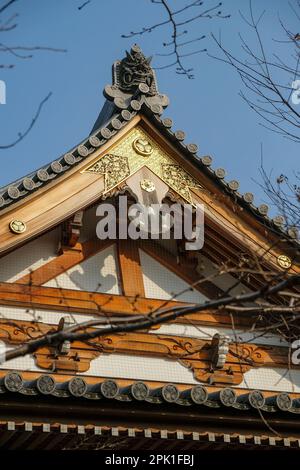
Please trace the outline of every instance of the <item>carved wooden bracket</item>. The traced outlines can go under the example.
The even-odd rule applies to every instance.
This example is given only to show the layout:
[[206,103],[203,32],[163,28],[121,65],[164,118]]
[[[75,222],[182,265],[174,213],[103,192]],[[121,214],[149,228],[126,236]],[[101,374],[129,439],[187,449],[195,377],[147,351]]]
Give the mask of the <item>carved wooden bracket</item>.
[[59,354],[54,349],[49,347],[41,348],[34,354],[36,365],[41,368],[54,372],[61,373],[74,373],[85,372],[89,370],[91,361],[99,356],[102,352],[94,350],[82,348],[81,345],[74,343],[67,354]]
[[80,236],[80,232],[82,227],[83,211],[78,211],[73,215],[72,219],[71,219],[64,223],[63,227],[62,240],[62,244],[65,246],[74,247],[78,241]]
[[[119,353],[131,355],[168,358],[176,360],[193,371],[194,377],[200,382],[219,385],[225,384],[238,385],[243,379],[243,374],[254,367],[270,366],[275,367],[286,367],[288,363],[288,348],[284,347],[258,345],[246,343],[240,344],[229,343],[228,338],[218,334],[211,340],[188,337],[161,335],[144,332],[137,333],[122,333],[100,337],[89,341],[85,343],[77,341],[71,344],[69,348],[59,349],[52,347],[44,347],[33,353],[38,367],[61,373],[70,373],[85,372],[89,370],[91,361],[104,353]],[[37,322],[13,321],[0,319],[0,339],[10,344],[18,344],[37,338],[57,329],[50,325]],[[299,368],[300,366],[292,365],[292,368]]]

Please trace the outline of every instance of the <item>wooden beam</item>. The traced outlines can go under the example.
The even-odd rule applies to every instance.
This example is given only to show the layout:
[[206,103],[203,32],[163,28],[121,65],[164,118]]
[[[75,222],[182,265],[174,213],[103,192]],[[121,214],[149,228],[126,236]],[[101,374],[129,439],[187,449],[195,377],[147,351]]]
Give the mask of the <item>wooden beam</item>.
[[123,294],[126,296],[141,297],[145,297],[144,285],[139,253],[139,245],[138,241],[134,240],[126,239],[128,240],[118,240],[117,247],[119,264],[122,286]]
[[16,281],[17,284],[25,284],[37,286],[41,286],[52,279],[65,272],[69,269],[112,245],[115,242],[111,240],[103,240],[95,239],[82,243],[78,243],[73,247],[62,247],[62,253],[48,263],[27,274]]
[[[186,302],[171,301],[159,299],[152,299],[131,297],[104,293],[96,293],[66,289],[62,289],[40,286],[34,286],[0,282],[0,305],[51,310],[65,312],[80,313],[90,315],[95,315],[100,311],[109,314],[122,316],[133,315],[148,314],[159,309],[190,305],[192,305]],[[175,322],[185,324],[197,324],[208,325],[215,324],[226,327],[231,326],[231,319],[228,313],[221,310],[206,310],[199,313],[192,314],[187,317],[177,319]],[[253,321],[251,315],[242,314],[235,317],[235,327],[248,327],[252,325]]]

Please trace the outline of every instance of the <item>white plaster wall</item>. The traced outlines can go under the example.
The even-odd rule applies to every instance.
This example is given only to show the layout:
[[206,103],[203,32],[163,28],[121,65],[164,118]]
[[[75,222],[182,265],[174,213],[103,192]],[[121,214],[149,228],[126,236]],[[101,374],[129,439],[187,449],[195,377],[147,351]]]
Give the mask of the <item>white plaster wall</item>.
[[[195,385],[200,383],[193,377],[193,372],[177,361],[169,359],[165,359],[146,357],[140,357],[128,356],[120,354],[105,354],[92,361],[90,370],[82,375],[101,376],[115,378],[127,378],[135,380],[149,380],[179,383],[183,383]],[[300,393],[300,371],[289,371],[283,368],[279,369],[263,368],[249,370],[245,375],[242,383],[236,386],[236,388],[253,389],[268,390],[280,392]]]
[[191,325],[169,324],[161,325],[159,329],[149,332],[155,334],[177,335],[180,336],[193,337],[210,340],[217,333],[229,336],[232,341],[245,342],[256,344],[282,346],[288,346],[288,344],[279,336],[272,334],[266,334],[263,336],[256,337],[257,335],[249,331],[244,331],[237,328],[234,332],[231,328],[205,326],[199,325],[195,326]]
[[13,282],[27,274],[32,270],[36,269],[54,259],[57,255],[59,236],[59,229],[57,228],[17,249],[16,250],[0,259],[0,282]]
[[202,255],[201,250],[198,257],[199,262],[198,265],[197,270],[201,275],[208,276],[216,276],[211,278],[211,282],[221,289],[226,290],[232,287],[231,292],[230,290],[231,295],[238,295],[242,293],[250,293],[251,291],[250,289],[241,283],[236,286],[237,281],[234,277],[229,274],[225,273],[220,275],[218,272],[218,268],[214,264],[214,263],[204,256]]
[[139,250],[146,298],[155,298],[167,300],[173,298],[174,294],[178,294],[185,290],[185,292],[175,297],[174,300],[180,301],[193,302],[192,303],[205,301],[208,298],[193,288],[191,292],[189,284],[188,284],[172,272],[141,250]]
[[104,354],[92,361],[91,366],[88,372],[81,374],[82,375],[100,376],[114,378],[128,378],[136,380],[151,380],[184,383],[197,383],[193,377],[192,373],[178,362],[168,359],[156,358],[137,356],[133,356],[121,354]]
[[263,390],[270,390],[294,393],[300,393],[300,370],[288,370],[288,368],[259,368],[257,369],[252,369],[244,374],[244,381],[237,387],[245,388],[249,388]]
[[[35,365],[34,358],[31,356],[25,356],[25,357],[13,359],[4,363],[0,365],[0,370],[14,370],[26,372],[39,372],[43,373],[50,372],[43,369],[39,368]],[[0,347],[0,351],[4,349]],[[6,348],[6,350],[10,349],[12,348]]]
[[52,287],[79,290],[83,290],[91,292],[99,292],[117,294],[121,294],[120,282],[116,258],[115,249],[114,247],[109,247],[79,264],[71,268],[66,272],[60,275],[44,284],[47,287]]

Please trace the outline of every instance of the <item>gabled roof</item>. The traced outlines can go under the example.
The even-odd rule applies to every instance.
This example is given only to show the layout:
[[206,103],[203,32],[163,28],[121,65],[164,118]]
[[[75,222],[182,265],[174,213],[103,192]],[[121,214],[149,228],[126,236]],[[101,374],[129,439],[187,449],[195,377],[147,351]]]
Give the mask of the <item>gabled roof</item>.
[[97,119],[90,135],[79,144],[64,155],[22,178],[0,189],[0,212],[55,180],[59,180],[60,177],[90,156],[100,147],[106,143],[123,128],[138,114],[143,114],[159,131],[172,144],[199,170],[209,177],[220,189],[251,214],[261,223],[276,233],[294,239],[298,238],[294,228],[290,228],[286,234],[284,227],[284,219],[281,215],[271,219],[267,216],[268,207],[265,203],[257,207],[253,203],[254,197],[252,193],[247,192],[243,195],[239,191],[239,182],[235,180],[229,181],[225,180],[226,171],[222,168],[212,169],[212,159],[209,155],[200,158],[197,154],[198,148],[195,143],[185,144],[185,134],[182,130],[173,131],[171,118],[161,118],[164,109],[169,103],[167,96],[159,93],[154,70],[150,67],[150,60],[145,57],[138,46],[134,45],[131,50],[122,61],[116,61],[113,66],[113,84],[105,86],[104,93],[106,101]]

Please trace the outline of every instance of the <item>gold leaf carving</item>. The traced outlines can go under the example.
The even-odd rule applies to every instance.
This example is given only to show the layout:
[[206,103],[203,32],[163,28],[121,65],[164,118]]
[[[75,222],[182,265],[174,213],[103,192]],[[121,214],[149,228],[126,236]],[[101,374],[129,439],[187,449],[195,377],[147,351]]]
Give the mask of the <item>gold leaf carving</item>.
[[196,188],[201,189],[200,183],[199,185],[196,180],[186,173],[179,165],[173,164],[162,164],[163,180],[172,188],[187,200],[192,202],[192,200],[190,192],[190,188]]
[[85,172],[95,173],[99,173],[104,174],[105,180],[105,192],[108,191],[118,184],[127,177],[130,173],[129,165],[128,164],[128,160],[126,156],[121,156],[113,154],[107,154],[91,166],[86,169]]
[[[141,128],[137,126],[120,142],[111,148],[111,153],[105,155],[83,171],[84,172],[100,173],[105,175],[105,193],[118,185],[121,181],[135,173],[143,167],[147,167],[157,176],[161,179],[175,192],[188,202],[193,203],[190,188],[195,188],[202,189],[201,185],[179,165],[175,162],[169,154],[159,145]],[[145,152],[137,153],[137,142],[141,151],[142,145]]]

